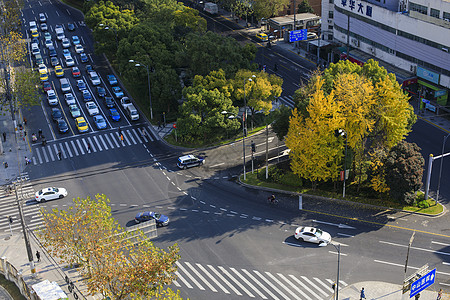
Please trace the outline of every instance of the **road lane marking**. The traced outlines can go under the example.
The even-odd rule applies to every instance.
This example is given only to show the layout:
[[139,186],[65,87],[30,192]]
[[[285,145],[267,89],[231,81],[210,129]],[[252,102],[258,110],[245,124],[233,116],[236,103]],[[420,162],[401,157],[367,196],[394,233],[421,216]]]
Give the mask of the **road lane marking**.
[[[284,280],[293,288],[304,297],[307,299],[312,300],[312,298],[311,298],[294,284],[287,278],[283,275],[279,273],[276,274],[281,277]],[[313,294],[315,295],[315,293],[314,293],[310,290],[300,281],[292,275],[288,275],[294,279],[299,284],[309,291]]]
[[[374,262],[385,264],[389,265],[396,266],[403,268],[404,268],[404,264],[400,264],[394,263],[378,260],[374,260]],[[450,273],[440,272],[441,271],[437,271],[435,272],[443,275],[450,276]],[[420,269],[417,267],[408,266],[408,268],[416,270]]]
[[217,286],[223,290],[226,294],[230,294],[230,292],[217,280],[200,264],[198,263],[196,263],[197,267],[203,271]]
[[200,290],[205,290],[205,289],[190,273],[184,268],[182,264],[177,261],[176,260],[176,264],[180,270],[182,270],[190,279]]
[[250,292],[238,281],[224,268],[222,266],[218,266],[219,269],[226,275],[238,286],[250,297],[255,298],[255,296]]
[[450,244],[444,243],[433,241],[430,242],[433,244],[441,245],[444,246],[448,246],[446,247],[450,246]]
[[[259,272],[255,270],[252,271],[261,278],[267,284],[274,290],[284,298],[288,300],[290,300],[287,296],[270,281],[266,278]],[[297,298],[296,296],[295,298]]]
[[184,282],[184,283],[188,288],[193,289],[193,287],[190,283],[186,281],[182,275],[177,271],[174,273],[177,275],[178,279],[179,279]]
[[267,293],[275,300],[279,300],[279,298],[275,295],[266,287],[257,279],[249,272],[245,269],[240,269],[251,279],[261,288]]
[[252,284],[244,277],[234,268],[230,268],[239,278],[249,286],[263,299],[268,299],[265,295],[260,292],[259,289],[258,289]]
[[183,262],[202,280],[213,292],[218,292],[217,289],[208,282],[189,262]]
[[228,287],[234,291],[237,295],[242,296],[242,295],[233,285],[214,268],[210,265],[207,265],[216,275],[217,276],[227,285],[228,285]]
[[[429,249],[422,248],[416,247],[410,247],[410,249],[411,249],[428,252],[439,254],[446,255],[450,256],[450,253],[448,252],[437,251]],[[390,242],[382,241],[378,241],[381,243],[390,245],[399,247],[408,248],[408,245],[403,245]]]
[[216,164],[209,167],[212,168],[219,166],[224,165],[224,163],[218,163],[220,164]]
[[314,280],[315,280],[330,292],[333,293],[334,293],[334,290],[327,285],[319,279],[315,277],[314,276]]

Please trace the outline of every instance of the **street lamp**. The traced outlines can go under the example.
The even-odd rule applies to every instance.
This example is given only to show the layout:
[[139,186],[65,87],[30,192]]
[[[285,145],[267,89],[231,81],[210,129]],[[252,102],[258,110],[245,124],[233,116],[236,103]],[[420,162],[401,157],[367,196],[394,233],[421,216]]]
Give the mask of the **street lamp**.
[[148,89],[149,95],[150,113],[150,118],[153,119],[152,105],[151,96],[150,78],[150,76],[149,67],[146,65],[130,59],[129,62],[130,63],[135,63],[136,68],[137,67],[141,67],[141,66],[146,68],[148,79]]
[[[338,252],[337,269],[337,276],[335,288],[336,293],[335,296],[335,300],[338,300],[339,286],[339,281],[340,263],[340,244],[339,244],[336,246],[335,244],[331,243],[337,251]],[[324,244],[323,244],[324,246],[326,245]]]
[[343,198],[345,198],[346,180],[346,166],[347,148],[347,134],[345,130],[341,129],[339,129],[338,132],[341,136],[345,136],[345,146],[344,159],[343,168],[344,166],[343,177],[344,175],[343,184]]
[[245,182],[246,178],[246,174],[245,155],[245,140],[247,128],[246,127],[247,112],[246,95],[245,87],[247,82],[249,81],[250,83],[252,80],[252,78],[256,78],[255,74],[254,76],[253,74],[252,77],[244,81],[244,105],[243,124],[243,165],[244,179]]
[[444,137],[442,145],[441,158],[439,174],[438,184],[436,198],[436,205],[438,202],[440,187],[441,176],[442,172],[443,164],[445,145],[447,139],[450,135],[450,133],[449,133]]

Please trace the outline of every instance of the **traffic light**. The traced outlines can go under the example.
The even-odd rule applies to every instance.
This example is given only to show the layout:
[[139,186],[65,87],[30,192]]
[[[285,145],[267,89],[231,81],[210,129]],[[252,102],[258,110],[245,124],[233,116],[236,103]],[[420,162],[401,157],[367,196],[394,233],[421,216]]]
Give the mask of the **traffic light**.
[[256,146],[254,142],[252,140],[251,147],[253,153],[256,152]]

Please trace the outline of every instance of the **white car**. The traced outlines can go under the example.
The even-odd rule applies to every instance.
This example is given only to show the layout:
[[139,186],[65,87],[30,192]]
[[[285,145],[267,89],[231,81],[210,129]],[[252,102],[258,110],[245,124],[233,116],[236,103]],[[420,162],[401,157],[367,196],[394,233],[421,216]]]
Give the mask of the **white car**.
[[47,93],[47,97],[49,105],[57,105],[58,103],[58,99],[54,91],[55,90],[48,90]]
[[53,44],[52,40],[45,40],[45,45],[48,49],[50,46],[53,46]]
[[100,78],[99,78],[97,73],[93,71],[91,72],[89,72],[90,79],[93,85],[100,85],[101,83]]
[[66,103],[68,104],[66,105],[71,105],[76,104],[76,101],[72,93],[68,93],[64,95]]
[[39,68],[39,73],[41,74],[48,73],[48,70],[46,66],[44,65],[46,64],[41,64],[37,67]]
[[294,237],[299,240],[302,241],[314,243],[325,246],[331,242],[331,235],[328,233],[317,228],[304,226],[299,226],[295,231]]
[[86,107],[90,116],[92,116],[98,114],[99,114],[99,112],[98,108],[94,102],[92,101],[86,103]]
[[46,22],[46,17],[44,13],[39,13],[39,20],[41,23]]
[[84,51],[84,49],[82,45],[78,44],[76,46],[75,44],[75,49],[76,53],[83,53]]
[[63,38],[62,40],[62,44],[63,48],[69,48],[71,44],[70,45],[70,40],[67,38]]
[[63,49],[63,54],[64,58],[71,57],[71,54],[69,49]]
[[67,190],[64,188],[47,187],[35,193],[35,200],[38,202],[44,202],[49,200],[60,199],[61,199],[67,196],[68,194]]
[[67,56],[66,58],[65,56],[66,64],[68,67],[76,65],[75,64],[75,63],[72,57],[71,56]]

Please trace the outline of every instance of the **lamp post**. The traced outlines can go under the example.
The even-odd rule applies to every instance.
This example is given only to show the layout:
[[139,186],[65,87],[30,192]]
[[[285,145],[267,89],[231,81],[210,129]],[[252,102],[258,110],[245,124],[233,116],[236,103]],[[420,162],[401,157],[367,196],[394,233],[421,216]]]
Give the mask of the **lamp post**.
[[100,23],[99,26],[105,30],[113,29],[112,30],[114,31],[116,44],[116,51],[118,48],[118,34],[116,29],[114,28],[112,28],[102,23]]
[[331,243],[338,252],[337,269],[337,274],[335,290],[336,291],[335,296],[335,300],[338,300],[339,286],[340,267],[340,244],[339,244],[336,246],[335,244]]
[[247,81],[251,82],[253,77],[254,78],[257,76],[253,75],[252,74],[252,78],[249,78],[244,81],[244,104],[243,123],[243,165],[244,179],[245,182],[246,178],[246,174],[245,155],[245,144],[246,130],[247,132],[246,125],[247,113],[246,96],[246,92],[245,88]]
[[345,198],[346,180],[346,166],[347,148],[347,134],[345,130],[341,129],[340,128],[338,132],[341,136],[345,136],[345,146],[344,159],[343,168],[344,166],[343,181],[343,198]]
[[441,174],[442,176],[443,160],[444,156],[445,144],[447,139],[450,135],[450,133],[444,137],[442,145],[441,158],[439,174],[438,180],[438,184],[436,198],[436,205],[438,202],[440,188]]
[[146,68],[148,79],[148,89],[149,95],[150,113],[150,118],[153,119],[152,105],[151,96],[150,78],[150,76],[149,67],[146,65],[130,59],[129,62],[131,63],[135,63],[135,66],[138,67],[142,66]]

